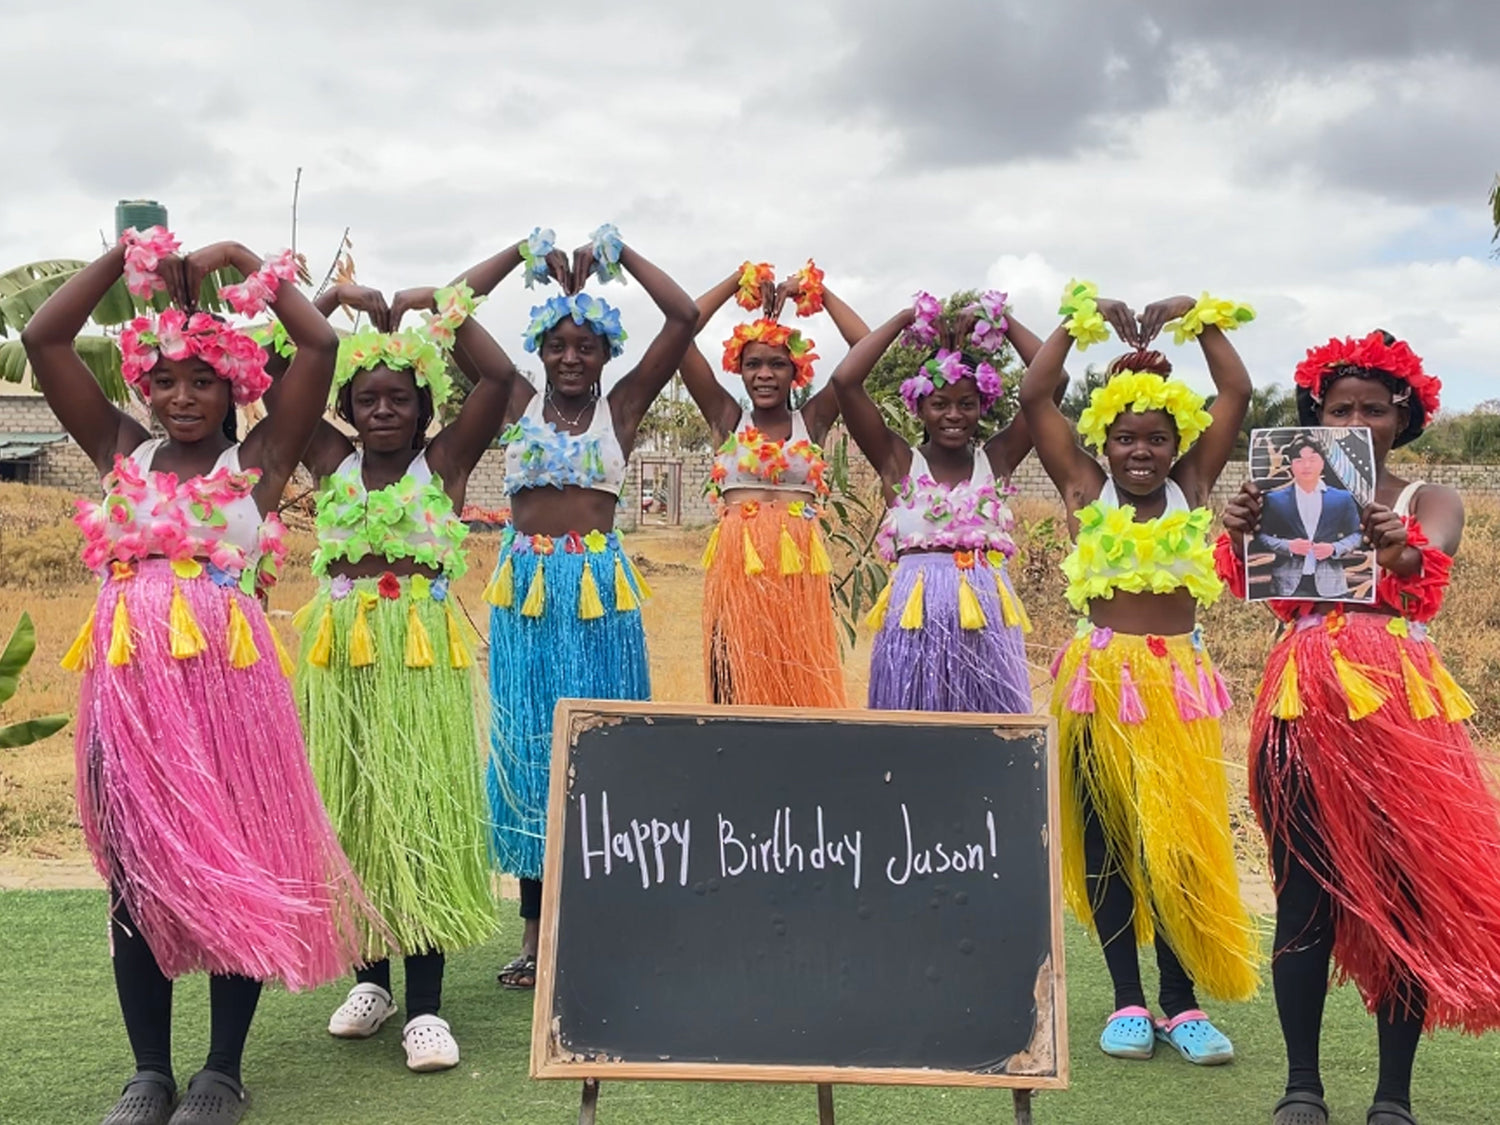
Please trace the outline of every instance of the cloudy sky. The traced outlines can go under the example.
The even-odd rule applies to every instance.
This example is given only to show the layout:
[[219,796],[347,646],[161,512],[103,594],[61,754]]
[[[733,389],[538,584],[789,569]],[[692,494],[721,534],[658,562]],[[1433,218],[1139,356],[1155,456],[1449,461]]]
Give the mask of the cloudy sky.
[[[696,295],[750,256],[789,270],[813,254],[835,288],[875,324],[914,293],[988,284],[1009,290],[1018,317],[1050,329],[1061,283],[1074,274],[1134,303],[1204,289],[1254,303],[1261,317],[1237,338],[1258,382],[1286,381],[1307,345],[1380,325],[1407,338],[1445,382],[1449,409],[1500,396],[1500,264],[1490,257],[1486,194],[1500,161],[1500,6],[1462,0],[1261,0],[1257,4],[1170,0],[1053,5],[1030,0],[824,0],[823,4],[644,0],[607,6],[456,0],[435,4],[334,0],[227,5],[8,2],[0,52],[14,97],[0,127],[7,164],[0,196],[0,268],[51,256],[93,257],[117,198],[160,198],[189,246],[230,236],[265,251],[288,243],[292,179],[303,168],[297,244],[323,269],[349,226],[362,282],[388,289],[440,281],[541,224],[572,246],[604,219]],[[532,295],[511,279],[481,316],[515,350]],[[623,308],[637,354],[655,326],[649,300],[634,286],[607,292]],[[829,322],[811,324],[827,372],[843,350]],[[704,336],[715,345],[733,321],[726,312]],[[1198,381],[1202,366],[1185,353],[1178,370]]]

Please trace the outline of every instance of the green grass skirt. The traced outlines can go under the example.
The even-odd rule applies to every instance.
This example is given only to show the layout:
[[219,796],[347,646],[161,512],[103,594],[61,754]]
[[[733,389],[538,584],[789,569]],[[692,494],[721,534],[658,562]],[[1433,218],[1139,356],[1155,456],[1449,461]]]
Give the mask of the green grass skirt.
[[[481,688],[462,611],[448,603],[445,583],[401,578],[398,591],[386,578],[384,594],[375,579],[358,579],[342,598],[332,596],[328,582],[297,618],[303,634],[295,687],[313,771],[330,819],[367,895],[405,953],[457,950],[485,941],[497,928],[497,907],[490,874],[489,817],[482,779]],[[366,954],[373,959],[387,953],[377,934],[366,937]]]

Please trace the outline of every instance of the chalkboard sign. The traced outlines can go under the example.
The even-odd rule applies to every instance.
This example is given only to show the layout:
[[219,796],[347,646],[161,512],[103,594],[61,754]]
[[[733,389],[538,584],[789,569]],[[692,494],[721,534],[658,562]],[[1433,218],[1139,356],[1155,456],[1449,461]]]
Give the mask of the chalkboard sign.
[[1065,1088],[1067,1082],[1065,999],[1060,918],[1055,727],[1048,717],[750,709],[564,700],[557,710],[531,1069],[536,1078],[665,1078]]

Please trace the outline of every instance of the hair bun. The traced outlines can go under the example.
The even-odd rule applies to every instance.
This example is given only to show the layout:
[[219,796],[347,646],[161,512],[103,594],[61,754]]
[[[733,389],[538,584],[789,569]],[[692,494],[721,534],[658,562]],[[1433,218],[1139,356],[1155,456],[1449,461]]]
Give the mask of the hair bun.
[[1108,374],[1113,375],[1128,371],[1152,373],[1165,378],[1171,375],[1173,368],[1169,360],[1160,352],[1142,349],[1137,349],[1115,359],[1108,367]]

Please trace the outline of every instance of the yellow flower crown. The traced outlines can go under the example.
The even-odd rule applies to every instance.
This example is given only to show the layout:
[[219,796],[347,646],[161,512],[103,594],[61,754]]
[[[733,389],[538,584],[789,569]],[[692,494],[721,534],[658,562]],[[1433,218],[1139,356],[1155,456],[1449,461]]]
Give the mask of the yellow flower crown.
[[1146,413],[1159,410],[1167,412],[1174,419],[1179,439],[1179,456],[1191,447],[1212,422],[1212,416],[1203,408],[1204,398],[1181,381],[1146,372],[1123,371],[1110,378],[1107,384],[1093,391],[1089,405],[1079,418],[1078,432],[1086,443],[1102,452],[1109,427],[1122,412]]

